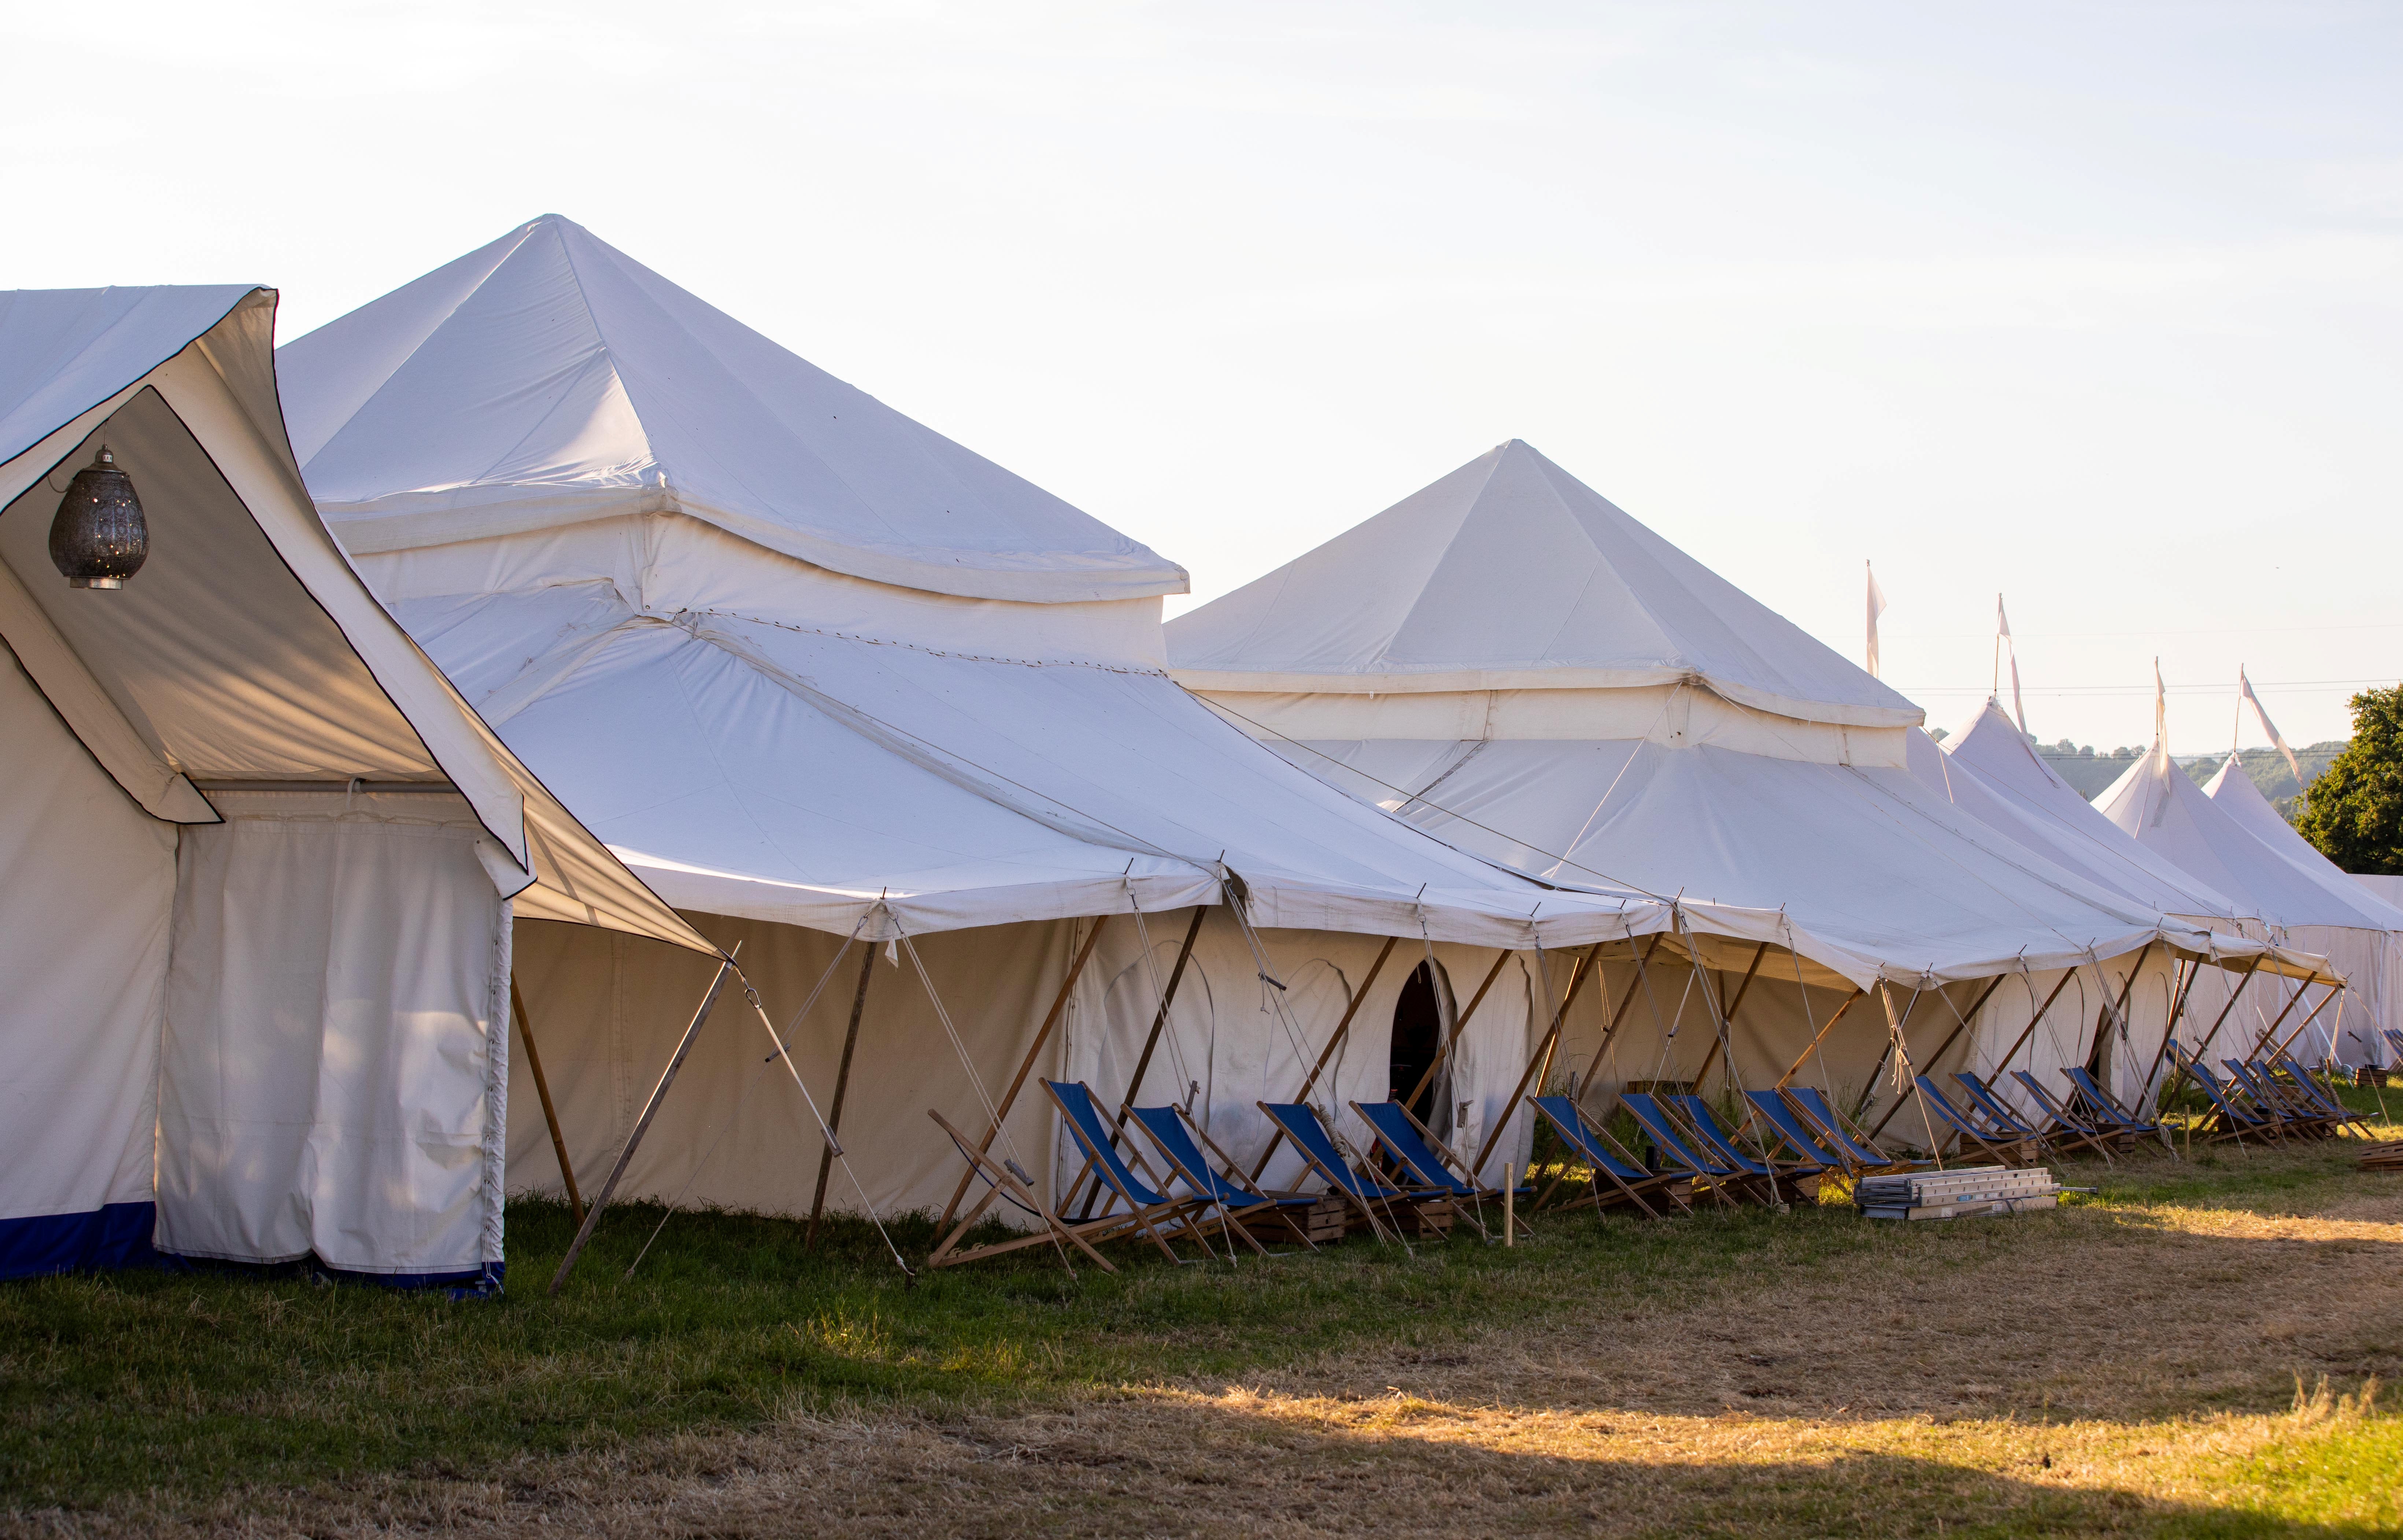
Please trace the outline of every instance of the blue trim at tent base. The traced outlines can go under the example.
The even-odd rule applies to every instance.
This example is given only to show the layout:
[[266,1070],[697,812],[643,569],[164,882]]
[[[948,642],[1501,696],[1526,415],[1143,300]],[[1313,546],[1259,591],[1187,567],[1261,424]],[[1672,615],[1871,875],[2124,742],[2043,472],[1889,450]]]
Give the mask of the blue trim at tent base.
[[0,1219],[0,1280],[76,1271],[158,1266],[160,1259],[150,1244],[155,1223],[154,1202],[118,1203],[78,1214]]
[[493,1262],[477,1269],[419,1273],[370,1273],[331,1268],[313,1256],[284,1264],[242,1263],[160,1253],[151,1244],[157,1217],[154,1202],[114,1204],[81,1214],[0,1219],[0,1280],[133,1268],[161,1268],[175,1270],[219,1269],[267,1278],[309,1277],[330,1283],[370,1284],[402,1290],[442,1288],[453,1298],[496,1297],[502,1290],[507,1263]]

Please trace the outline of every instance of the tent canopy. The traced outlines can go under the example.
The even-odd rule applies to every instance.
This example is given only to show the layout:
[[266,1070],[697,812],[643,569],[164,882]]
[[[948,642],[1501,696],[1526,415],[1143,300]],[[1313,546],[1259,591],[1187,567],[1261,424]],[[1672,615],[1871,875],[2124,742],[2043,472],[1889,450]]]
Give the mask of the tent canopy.
[[[703,950],[715,950],[602,848],[489,730],[363,586],[312,510],[282,428],[271,353],[273,291],[229,287],[15,292],[0,296],[0,349],[10,360],[0,413],[0,632],[41,693],[127,794],[152,815],[176,823],[215,823],[211,783],[340,784],[359,781],[454,785],[491,839],[480,851],[496,884],[524,913],[597,923]],[[133,480],[150,523],[151,561],[123,590],[97,595],[68,590],[48,561],[47,534],[63,479],[105,442]]]
[[1256,924],[1444,937],[1487,945],[1574,944],[1664,923],[1665,906],[1633,892],[1554,892],[1413,831],[1265,754],[1173,685],[1163,671],[1158,595],[1182,586],[1182,573],[1084,515],[793,358],[562,219],[545,218],[283,349],[277,360],[313,492],[377,592],[521,754],[545,770],[618,853],[680,907],[837,931],[947,930],[1215,901],[1239,877]]
[[543,216],[288,345],[283,352],[294,442],[321,511],[356,555],[653,512],[680,511],[826,569],[943,594],[1052,603],[1185,592],[1185,571],[1073,506],[826,374],[555,215]]
[[1533,689],[1613,689],[1695,682],[1733,702],[1806,722],[1882,728],[1918,725],[1920,709],[1623,512],[1522,441],[1513,439],[1255,582],[1180,617],[1169,627],[1173,664],[1188,687],[1202,690],[1377,693]]

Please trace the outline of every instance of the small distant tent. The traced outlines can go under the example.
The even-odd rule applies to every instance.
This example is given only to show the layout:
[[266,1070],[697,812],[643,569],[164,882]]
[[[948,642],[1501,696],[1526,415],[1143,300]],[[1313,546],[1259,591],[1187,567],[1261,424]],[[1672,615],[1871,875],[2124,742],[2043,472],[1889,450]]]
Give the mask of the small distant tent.
[[[510,917],[538,915],[675,949],[715,950],[606,853],[489,731],[362,586],[313,512],[284,434],[271,361],[272,291],[230,285],[0,293],[0,952],[8,987],[0,1001],[0,1277],[133,1262],[153,1252],[257,1264],[299,1260],[401,1281],[491,1279],[501,1266]],[[131,479],[148,525],[147,561],[118,591],[72,590],[51,561],[49,533],[69,479],[104,447]]]
[[1776,947],[1703,943],[1714,982],[1646,989],[1623,966],[1590,1004],[1577,1047],[1587,1084],[1689,1079],[1723,1064],[1706,1006],[1734,1006],[1732,1059],[1755,1087],[1801,1071],[1806,1056],[1842,1090],[1893,1106],[1897,1042],[1917,1069],[2049,1065],[2046,1038],[2023,1032],[2071,971],[2095,985],[2068,1052],[2084,1059],[2102,995],[2160,1025],[2170,1010],[2171,955],[2212,944],[2144,897],[2098,882],[1952,803],[1917,707],[1640,523],[1523,442],[1511,440],[1244,588],[1169,622],[1170,663],[1178,680],[1291,761],[1440,837],[1560,885],[1598,881],[1657,895],[1777,911]]
[[[2212,1056],[2245,1055],[2261,1044],[2294,1037],[2294,1051],[2308,1061],[2369,1062],[2366,1035],[2387,1021],[2396,986],[2394,926],[2403,925],[2403,916],[2322,861],[2327,872],[2316,872],[2266,839],[2262,819],[2284,825],[2238,770],[2240,785],[2200,786],[2171,758],[2164,735],[2094,802],[2119,829],[2236,903],[2277,944],[2326,959],[2330,970],[2347,982],[2332,1009],[2291,978],[2247,986],[2232,1014],[2225,1008],[2235,983],[2224,978],[2199,982],[2188,1015],[2205,1022],[2226,1020],[2207,1050]],[[2309,850],[2287,829],[2296,848]]]
[[[962,1168],[927,1110],[975,1134],[1002,1104],[1015,1065],[1090,1081],[1102,1098],[1186,1103],[1222,1145],[1248,1155],[1269,1137],[1256,1102],[1293,1095],[1322,1056],[1327,1105],[1389,1090],[1388,1034],[1411,979],[1425,977],[1461,1011],[1489,973],[1499,978],[1464,1038],[1449,1109],[1468,1123],[1506,1099],[1540,1007],[1545,952],[1662,929],[1667,906],[1642,894],[1549,888],[1399,824],[1267,754],[1181,691],[1165,673],[1160,596],[1184,589],[1183,570],[1093,518],[796,356],[564,219],[548,215],[284,347],[278,366],[310,489],[368,582],[507,740],[642,877],[740,960],[817,1097],[841,1087],[840,1135],[860,1187],[813,1186],[824,1142],[794,1088],[743,1095],[771,1066],[757,1020],[712,1027],[625,1175],[625,1193],[772,1212],[944,1205]],[[620,1147],[706,970],[550,925],[520,928],[520,978],[580,1180]],[[1047,1192],[1078,1168],[1038,1096],[1020,1097],[1002,1135]],[[558,1191],[559,1171],[538,1127],[513,1135],[512,1183]],[[1695,925],[1774,923],[1699,909]]]

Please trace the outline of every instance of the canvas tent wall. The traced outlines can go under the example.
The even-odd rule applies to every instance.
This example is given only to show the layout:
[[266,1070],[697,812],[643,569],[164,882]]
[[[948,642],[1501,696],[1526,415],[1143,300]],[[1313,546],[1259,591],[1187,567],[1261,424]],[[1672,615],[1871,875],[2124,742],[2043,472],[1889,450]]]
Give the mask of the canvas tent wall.
[[2236,986],[2228,978],[2207,978],[2197,986],[2191,1010],[2207,1020],[2229,1020],[2208,1051],[2214,1056],[2247,1054],[2275,1025],[2282,1040],[2308,1020],[2293,1049],[2307,1061],[2370,1062],[2363,1034],[2388,1021],[2397,982],[2395,925],[2403,916],[2337,874],[2312,871],[2246,826],[2246,817],[2275,819],[2252,788],[2222,785],[2219,797],[2196,784],[2169,755],[2165,735],[2094,803],[2122,831],[2204,883],[2235,898],[2279,945],[2326,959],[2328,969],[2347,982],[2336,1006],[2325,1010],[2292,979],[2246,986],[2232,1015],[2224,1010]]
[[[1398,825],[1277,760],[1203,710],[1164,675],[1158,596],[1183,588],[1182,571],[1076,509],[814,368],[565,221],[548,216],[283,349],[279,362],[312,491],[372,586],[502,733],[639,873],[743,959],[778,1028],[826,980],[794,1057],[822,1099],[840,1073],[857,953],[829,975],[842,943],[910,940],[935,989],[898,943],[871,980],[843,1125],[868,1195],[881,1207],[940,1204],[959,1166],[924,1115],[931,1103],[965,1128],[984,1113],[966,1059],[993,1092],[1031,1046],[1095,917],[1112,916],[1038,1068],[1095,1077],[1105,1097],[1157,1008],[1141,953],[1174,945],[1194,906],[1213,906],[1146,1095],[1243,1083],[1207,1106],[1232,1142],[1257,1131],[1252,1100],[1286,1091],[1277,1054],[1319,1049],[1387,936],[1404,936],[1456,979],[1506,950],[1567,947],[1658,929],[1666,908],[1632,892],[1552,892]],[[619,1144],[693,980],[602,939],[524,933],[521,974],[576,1159],[596,1162]],[[809,1206],[819,1143],[793,1088],[742,1099],[761,1050],[715,1029],[629,1174],[629,1192],[779,1211]],[[1470,1065],[1523,1055],[1525,991],[1479,1013]],[[1012,1114],[1015,1145],[1049,1147],[1051,1120],[1029,1099]],[[521,1130],[513,1184],[555,1184],[546,1154]],[[1386,1002],[1357,1012],[1362,1061],[1382,1049]],[[1334,1089],[1382,1093],[1382,1075],[1353,1064]],[[723,1155],[707,1157],[730,1103],[742,1106]],[[1698,923],[1766,923],[1703,909]]]
[[[1966,812],[1941,791],[1943,761],[1910,703],[1670,545],[1523,443],[1512,440],[1247,587],[1168,624],[1174,676],[1296,765],[1450,840],[1554,882],[1589,881],[1780,913],[1778,932],[1747,947],[1704,946],[1715,978],[1666,985],[1684,1005],[1640,980],[1601,979],[1572,1056],[1609,1047],[1604,1077],[1675,1080],[1730,1061],[1748,1085],[1775,1080],[1857,987],[1875,994],[1823,1044],[1828,1075],[1891,1102],[1891,1076],[1871,1087],[1897,1025],[1918,1070],[2011,1043],[2040,998],[2066,970],[2084,969],[2085,1018],[2056,1051],[2044,1033],[2021,1052],[2086,1054],[2106,975],[2143,974],[2131,1004],[2168,1013],[2169,945],[2212,950],[2201,931]],[[1754,975],[1729,1056],[1694,1035],[1711,999],[1733,1003]],[[1850,960],[1850,966],[1794,979],[1768,962],[1759,941]],[[1983,1002],[1974,1031],[1944,1018]],[[1890,1020],[1879,979],[1897,989]]]
[[[310,508],[277,412],[271,358],[272,292],[221,286],[0,294],[0,756],[7,770],[0,798],[0,951],[9,985],[0,1016],[10,1067],[0,1105],[0,1276],[129,1262],[150,1250],[259,1263],[314,1256],[332,1267],[395,1277],[478,1275],[500,1265],[507,965],[513,907],[692,948],[707,944],[608,855],[489,733],[359,584]],[[121,591],[71,590],[49,559],[49,529],[67,478],[104,443],[133,482],[149,523],[150,557]]]

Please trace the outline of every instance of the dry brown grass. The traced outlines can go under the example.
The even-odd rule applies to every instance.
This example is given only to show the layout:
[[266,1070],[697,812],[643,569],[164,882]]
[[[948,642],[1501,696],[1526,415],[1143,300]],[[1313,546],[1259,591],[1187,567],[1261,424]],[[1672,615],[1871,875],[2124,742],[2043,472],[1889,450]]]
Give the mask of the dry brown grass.
[[[1111,1534],[1845,1533],[2377,1533],[2403,1530],[2394,1479],[2313,1501],[2311,1519],[2282,1518],[2276,1463],[2394,1458],[2393,1419],[2362,1417],[2377,1378],[2403,1370],[2403,1188],[2363,1183],[2300,1214],[2167,1204],[2081,1208],[1992,1224],[1976,1256],[1896,1266],[1892,1256],[1723,1279],[1681,1300],[1550,1326],[1470,1332],[1436,1349],[1345,1351],[1234,1383],[1190,1381],[1118,1385],[1037,1408],[943,1414],[793,1412],[763,1431],[681,1437],[460,1478],[386,1478],[346,1490],[229,1498],[164,1527],[214,1533]],[[138,1503],[98,1514],[21,1517],[20,1533],[160,1529]]]

